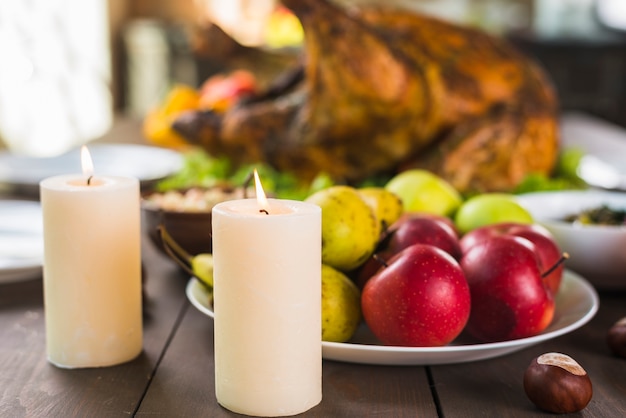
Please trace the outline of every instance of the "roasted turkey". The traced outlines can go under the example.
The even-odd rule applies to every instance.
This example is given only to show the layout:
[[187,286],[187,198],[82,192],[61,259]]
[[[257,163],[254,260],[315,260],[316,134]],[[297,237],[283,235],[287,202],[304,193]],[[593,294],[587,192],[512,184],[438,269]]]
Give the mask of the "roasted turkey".
[[241,102],[224,113],[205,111],[181,116],[173,126],[191,142],[198,143],[213,155],[226,155],[236,162],[264,161],[279,169],[295,173],[308,180],[323,170],[340,182],[353,183],[381,173],[390,174],[411,167],[426,168],[442,176],[463,192],[510,191],[529,173],[549,174],[553,168],[559,149],[558,103],[550,81],[537,65],[504,40],[477,29],[406,11],[379,7],[343,8],[325,0],[283,0],[284,5],[293,11],[302,22],[305,34],[302,65],[288,70],[260,95]]

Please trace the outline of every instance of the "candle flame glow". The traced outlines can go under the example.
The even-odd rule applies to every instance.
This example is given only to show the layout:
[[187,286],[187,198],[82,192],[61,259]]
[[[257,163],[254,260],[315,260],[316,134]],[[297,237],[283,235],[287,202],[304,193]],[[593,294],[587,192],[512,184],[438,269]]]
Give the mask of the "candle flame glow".
[[81,163],[83,174],[87,175],[89,177],[93,175],[94,169],[92,159],[88,150],[86,146],[84,144],[81,148]]
[[262,186],[257,170],[254,170],[255,188],[257,201],[259,205],[261,212],[269,213],[269,204]]

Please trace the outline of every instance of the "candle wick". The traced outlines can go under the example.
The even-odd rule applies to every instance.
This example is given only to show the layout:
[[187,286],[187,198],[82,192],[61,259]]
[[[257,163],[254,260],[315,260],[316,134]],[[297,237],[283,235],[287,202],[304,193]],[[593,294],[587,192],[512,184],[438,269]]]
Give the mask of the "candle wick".
[[269,212],[265,209],[260,209],[259,212],[264,213],[267,215],[269,215]]
[[91,183],[91,179],[92,181],[93,176],[89,176],[87,180],[87,185],[90,185]]

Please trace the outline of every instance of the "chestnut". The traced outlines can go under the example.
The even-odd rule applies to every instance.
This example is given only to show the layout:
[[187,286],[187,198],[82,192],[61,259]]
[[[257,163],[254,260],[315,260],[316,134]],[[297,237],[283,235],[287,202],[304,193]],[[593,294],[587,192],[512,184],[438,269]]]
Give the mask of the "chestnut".
[[609,347],[612,352],[617,356],[624,358],[626,358],[626,316],[615,323],[608,331],[606,340]]
[[574,360],[568,355],[549,351],[533,359],[525,372],[523,382],[525,391],[529,399],[540,409],[554,413],[571,413],[580,411],[586,407],[592,398],[592,383],[585,370]]

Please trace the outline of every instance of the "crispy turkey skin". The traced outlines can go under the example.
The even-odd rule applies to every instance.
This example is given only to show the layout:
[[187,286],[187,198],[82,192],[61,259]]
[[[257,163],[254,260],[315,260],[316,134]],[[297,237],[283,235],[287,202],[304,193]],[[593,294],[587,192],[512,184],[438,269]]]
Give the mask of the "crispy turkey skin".
[[263,95],[240,103],[223,114],[203,112],[180,118],[175,127],[192,142],[200,144],[212,154],[228,156],[236,162],[265,161],[279,169],[293,172],[308,180],[323,170],[339,181],[355,182],[379,173],[391,173],[411,167],[426,168],[442,176],[462,192],[510,191],[529,173],[550,174],[556,160],[559,146],[558,105],[551,83],[537,65],[503,40],[476,29],[405,11],[380,8],[345,9],[324,0],[282,0],[298,17],[304,26],[303,69],[291,69]]

